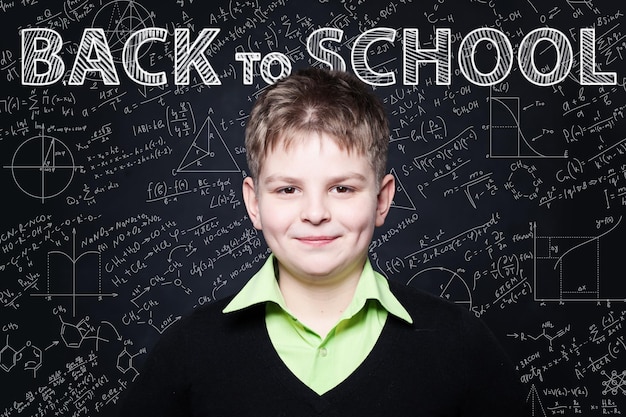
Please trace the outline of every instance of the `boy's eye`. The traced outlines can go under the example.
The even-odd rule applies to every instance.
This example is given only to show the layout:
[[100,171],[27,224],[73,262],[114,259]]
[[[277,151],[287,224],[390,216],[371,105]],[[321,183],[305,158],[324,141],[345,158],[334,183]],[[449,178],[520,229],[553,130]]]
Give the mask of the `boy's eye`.
[[279,190],[279,193],[286,194],[293,194],[296,192],[296,188],[294,187],[284,187]]
[[346,186],[336,186],[335,188],[334,186],[334,191],[338,193],[347,193],[351,191],[351,188],[350,188]]

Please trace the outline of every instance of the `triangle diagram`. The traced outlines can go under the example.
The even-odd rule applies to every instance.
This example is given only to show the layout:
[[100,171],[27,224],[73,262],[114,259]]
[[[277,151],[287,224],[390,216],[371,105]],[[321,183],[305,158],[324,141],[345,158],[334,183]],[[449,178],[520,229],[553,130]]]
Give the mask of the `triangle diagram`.
[[236,162],[222,137],[210,117],[207,117],[186,153],[176,172],[214,173],[241,172],[241,170]]

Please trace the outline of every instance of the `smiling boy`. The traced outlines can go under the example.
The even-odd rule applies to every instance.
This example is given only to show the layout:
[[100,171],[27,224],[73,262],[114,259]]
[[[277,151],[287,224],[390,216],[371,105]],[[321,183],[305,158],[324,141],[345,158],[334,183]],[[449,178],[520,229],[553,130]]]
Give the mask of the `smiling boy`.
[[243,197],[253,226],[261,231],[273,254],[237,295],[198,309],[171,329],[154,348],[138,380],[128,392],[123,415],[186,416],[521,416],[523,404],[513,368],[493,336],[480,321],[460,307],[385,279],[372,269],[367,253],[376,226],[382,226],[393,201],[395,186],[393,175],[385,174],[389,133],[384,107],[365,85],[350,73],[311,69],[290,76],[267,88],[255,103],[246,130],[246,147],[250,175],[243,181]]
[[380,182],[366,158],[342,148],[324,132],[297,133],[287,149],[282,144],[270,152],[256,181],[249,177],[244,180],[244,197],[250,218],[257,229],[262,230],[266,241],[277,260],[277,277],[280,290],[289,311],[308,327],[323,337],[328,334],[352,299],[364,267],[375,226],[382,225],[391,203],[394,190],[394,178],[388,175]]

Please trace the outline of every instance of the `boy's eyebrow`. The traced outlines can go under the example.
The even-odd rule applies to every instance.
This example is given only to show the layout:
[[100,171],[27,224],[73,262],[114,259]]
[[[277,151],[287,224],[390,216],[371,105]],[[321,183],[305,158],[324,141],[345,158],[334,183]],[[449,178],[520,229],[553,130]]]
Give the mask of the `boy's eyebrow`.
[[331,178],[331,182],[341,182],[347,180],[357,180],[362,182],[366,182],[367,180],[366,176],[358,172],[349,172],[344,174],[336,176]]
[[289,175],[273,174],[275,175],[270,175],[264,178],[263,182],[268,183],[278,182],[293,183],[298,182],[298,181],[295,177],[287,176]]
[[[355,180],[363,182],[366,182],[367,180],[366,176],[360,173],[356,172],[350,172],[328,178],[328,182],[333,183],[337,183],[348,180]],[[287,175],[278,174],[274,174],[266,177],[264,180],[265,183],[281,182],[290,183],[297,183],[301,181],[298,178]]]

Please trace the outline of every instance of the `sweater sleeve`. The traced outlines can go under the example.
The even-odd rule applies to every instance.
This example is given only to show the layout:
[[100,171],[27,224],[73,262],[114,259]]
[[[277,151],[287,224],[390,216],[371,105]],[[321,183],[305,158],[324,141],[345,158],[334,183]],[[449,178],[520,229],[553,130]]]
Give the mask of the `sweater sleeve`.
[[189,416],[188,405],[186,401],[186,388],[185,384],[187,371],[187,345],[183,326],[178,325],[172,328],[163,335],[151,351],[137,378],[133,382],[126,391],[122,399],[120,416],[125,417],[159,417],[170,417]]

